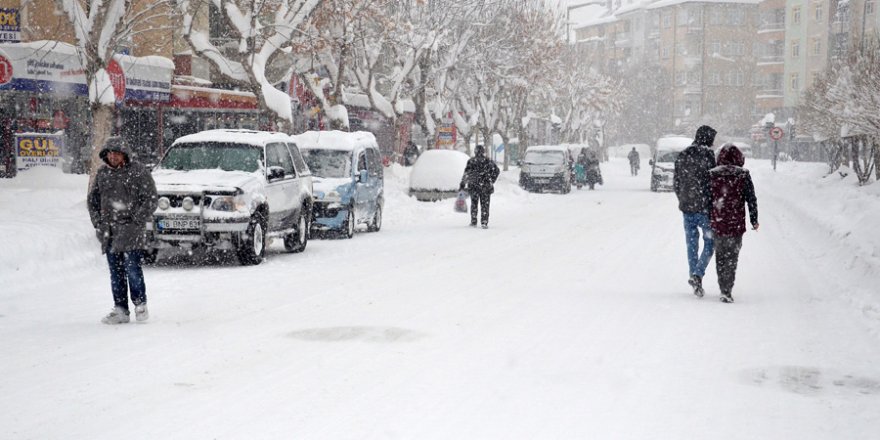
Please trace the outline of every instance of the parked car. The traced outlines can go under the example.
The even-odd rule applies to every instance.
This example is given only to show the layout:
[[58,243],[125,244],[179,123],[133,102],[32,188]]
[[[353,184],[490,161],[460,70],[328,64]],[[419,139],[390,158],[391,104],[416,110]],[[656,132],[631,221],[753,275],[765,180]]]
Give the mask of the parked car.
[[560,191],[564,194],[571,191],[572,181],[572,169],[574,160],[570,149],[565,146],[532,146],[527,149],[524,155],[520,170],[519,185],[527,191],[535,191],[547,188]]
[[420,201],[436,201],[457,196],[466,165],[469,158],[466,154],[455,150],[433,149],[424,152],[417,160],[411,171],[410,178],[409,195]]
[[384,201],[384,172],[381,162],[380,152],[375,136],[370,132],[310,131],[293,137],[313,175],[315,201],[312,213],[312,230],[316,232],[333,232],[348,238],[352,238],[357,224],[366,224],[368,231],[375,232],[381,230]]
[[312,176],[292,138],[286,134],[243,130],[209,130],[179,138],[172,145],[152,172],[159,195],[159,206],[147,230],[151,245],[147,259],[155,259],[158,249],[179,246],[188,247],[203,246],[210,249],[235,250],[242,265],[258,264],[263,260],[268,237],[281,237],[286,250],[301,253],[307,246],[312,208]]
[[656,147],[653,156],[649,161],[651,168],[651,176],[650,189],[655,192],[661,190],[673,190],[674,163],[678,154],[693,143],[693,139],[681,136],[665,136],[657,140]]

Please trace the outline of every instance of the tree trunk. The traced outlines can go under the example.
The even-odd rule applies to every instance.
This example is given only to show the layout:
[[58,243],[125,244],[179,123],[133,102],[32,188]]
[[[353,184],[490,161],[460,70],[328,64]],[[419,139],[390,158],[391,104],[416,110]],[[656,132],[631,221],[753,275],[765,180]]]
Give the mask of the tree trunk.
[[511,151],[509,139],[511,139],[505,133],[501,133],[502,140],[504,147],[503,171],[509,171],[510,151]]
[[874,161],[875,181],[880,181],[880,143],[878,143],[876,137],[872,137],[872,145]]
[[96,104],[92,104],[91,109],[91,123],[90,128],[91,138],[90,142],[91,148],[89,167],[89,190],[92,187],[96,173],[102,162],[99,155],[108,138],[112,137],[115,113],[115,108],[111,106]]
[[473,136],[473,130],[466,135],[464,136],[464,140],[466,148],[466,152],[468,156],[472,156],[471,146],[470,148],[471,143],[471,139]]

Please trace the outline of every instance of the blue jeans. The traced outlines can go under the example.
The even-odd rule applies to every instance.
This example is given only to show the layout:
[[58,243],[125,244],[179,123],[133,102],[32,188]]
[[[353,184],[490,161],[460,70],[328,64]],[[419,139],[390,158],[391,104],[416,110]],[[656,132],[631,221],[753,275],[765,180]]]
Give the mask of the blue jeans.
[[[688,260],[690,275],[695,275],[701,278],[705,275],[705,271],[712,257],[714,249],[714,239],[713,232],[711,228],[708,214],[702,213],[683,213],[684,219],[684,226],[686,239]],[[699,250],[700,230],[702,231],[703,245],[702,253]]]
[[143,251],[139,250],[117,253],[108,252],[107,257],[111,278],[111,287],[115,305],[128,311],[129,307],[128,299],[129,289],[131,293],[131,300],[136,306],[146,302],[145,282],[141,265],[143,257]]

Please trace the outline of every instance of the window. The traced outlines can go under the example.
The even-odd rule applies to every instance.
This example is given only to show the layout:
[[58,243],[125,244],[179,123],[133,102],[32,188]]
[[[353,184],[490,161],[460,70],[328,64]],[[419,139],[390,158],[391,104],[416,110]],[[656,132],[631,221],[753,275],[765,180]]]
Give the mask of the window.
[[678,10],[677,18],[676,22],[677,26],[686,26],[688,22],[688,12],[686,9],[682,8]]
[[822,48],[821,39],[822,38],[815,37],[817,38],[813,38],[812,47],[812,54],[813,56],[817,56],[821,55]]
[[672,22],[671,17],[672,19],[671,13],[665,13],[667,14],[663,14],[662,20],[663,26],[663,28],[669,28],[672,26]]
[[713,86],[718,86],[722,84],[722,80],[721,73],[717,71],[712,71],[708,73],[708,77],[707,81],[708,85]]
[[820,21],[822,20],[823,12],[823,5],[821,4],[816,4],[815,7],[815,11],[814,15],[816,21]]
[[727,21],[729,25],[734,26],[739,26],[745,24],[745,11],[740,9],[732,9],[728,11]]
[[734,42],[730,43],[730,54],[734,56],[744,56],[745,54],[745,46],[743,42]]
[[800,90],[799,79],[799,74],[797,73],[792,73],[790,76],[790,90],[796,92]]
[[668,47],[664,47],[662,48],[661,49],[661,58],[666,59],[668,59],[670,54],[669,53],[669,49]]
[[800,24],[800,7],[794,7],[792,10],[792,23],[795,24]]
[[873,0],[868,0],[866,4],[865,5],[865,11],[867,15],[873,15],[875,12],[875,1]]
[[299,175],[306,174],[310,174],[309,169],[304,160],[299,149],[295,144],[289,143],[288,148],[292,156],[295,167]]
[[274,143],[266,146],[267,156],[267,165],[270,169],[273,167],[279,167],[283,169],[285,173],[285,176],[295,176],[294,166],[289,152],[285,144],[281,143]]
[[709,54],[721,54],[722,50],[722,44],[719,40],[714,40],[709,43]]
[[367,155],[368,166],[370,173],[370,175],[376,177],[380,177],[383,175],[383,171],[380,158],[379,157],[379,151],[372,148],[366,149]]
[[676,71],[675,76],[677,86],[678,85],[685,85],[687,82],[687,71]]
[[358,161],[357,172],[360,173],[360,171],[367,170],[367,167],[366,156],[365,152],[361,152],[358,156]]
[[740,87],[744,85],[744,75],[742,71],[739,70],[727,71],[726,85],[736,87]]
[[723,20],[722,17],[722,12],[721,10],[716,8],[716,9],[711,10],[709,13],[709,24],[712,25],[721,25]]
[[791,57],[794,58],[798,58],[800,53],[799,49],[799,40],[792,40],[791,43]]

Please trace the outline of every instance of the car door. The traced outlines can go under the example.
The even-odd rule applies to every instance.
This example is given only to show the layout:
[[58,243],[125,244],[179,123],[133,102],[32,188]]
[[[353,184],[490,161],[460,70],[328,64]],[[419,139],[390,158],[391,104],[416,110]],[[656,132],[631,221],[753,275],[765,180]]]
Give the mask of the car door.
[[[356,224],[368,216],[369,196],[369,176],[366,149],[360,149],[356,151],[355,185],[354,198]],[[368,178],[362,182],[360,178],[362,171],[367,171]]]
[[295,188],[295,199],[298,203],[297,207],[303,207],[310,208],[312,200],[312,180],[310,171],[302,156],[302,155],[295,143],[288,143],[287,146],[292,157],[297,176]]
[[369,174],[368,185],[369,194],[368,209],[368,218],[372,219],[376,210],[378,209],[379,201],[384,184],[384,173],[379,156],[378,150],[374,148],[366,149]]
[[291,156],[286,144],[278,142],[266,145],[267,165],[267,193],[270,211],[269,226],[270,231],[276,231],[291,228],[294,220],[292,219],[296,206],[295,198],[297,177]]

